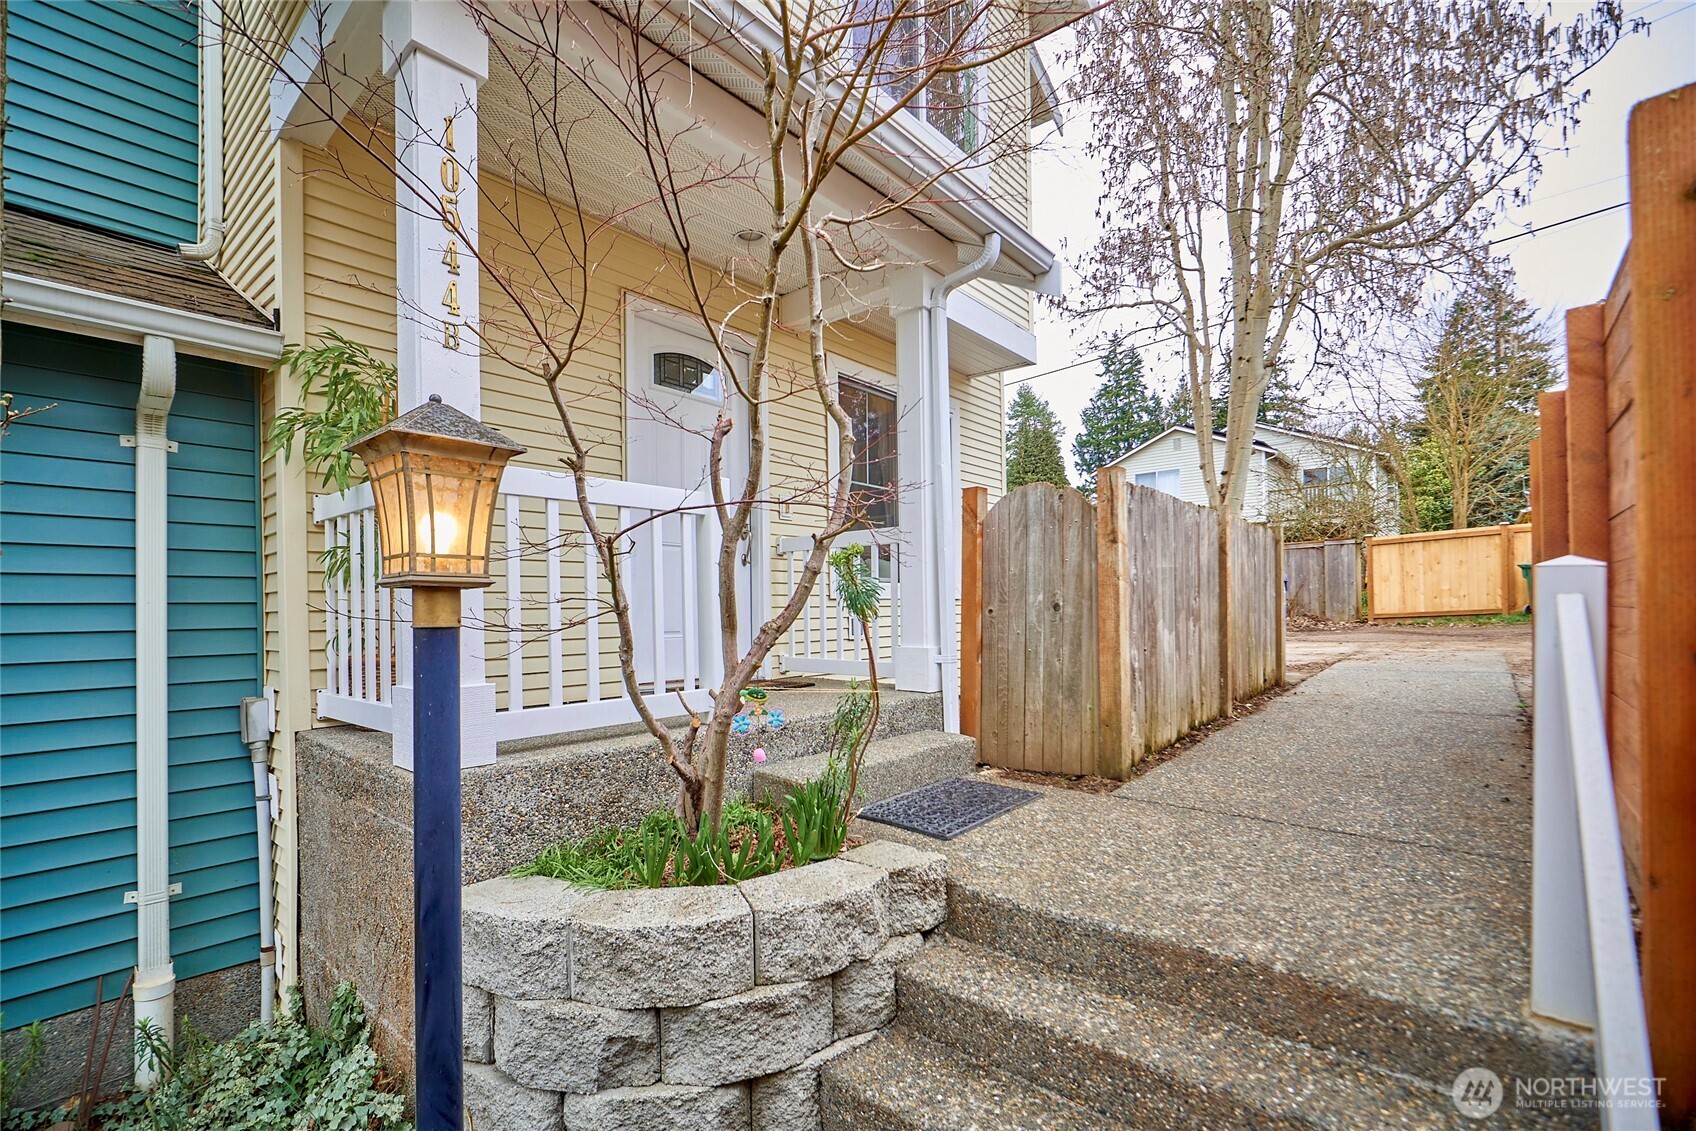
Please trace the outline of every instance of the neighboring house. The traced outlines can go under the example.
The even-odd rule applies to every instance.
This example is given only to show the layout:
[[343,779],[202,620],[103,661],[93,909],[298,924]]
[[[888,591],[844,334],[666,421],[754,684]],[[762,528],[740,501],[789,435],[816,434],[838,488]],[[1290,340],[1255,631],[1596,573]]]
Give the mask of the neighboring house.
[[[1311,433],[1257,424],[1249,458],[1242,513],[1250,521],[1282,521],[1294,527],[1292,537],[1356,536],[1400,532],[1395,483],[1381,456],[1368,448]],[[1124,467],[1132,484],[1155,488],[1203,506],[1209,504],[1194,428],[1176,425],[1115,460],[1110,466]],[[1213,435],[1215,468],[1223,467],[1226,439],[1220,430]]]
[[[277,353],[331,328],[399,362],[402,411],[437,392],[530,448],[508,473],[497,538],[503,545],[576,531],[557,418],[543,383],[508,360],[449,345],[395,298],[424,292],[442,252],[441,225],[393,202],[396,172],[346,140],[290,79],[332,57],[364,82],[394,63],[396,97],[420,100],[396,125],[430,119],[438,104],[482,119],[472,143],[490,155],[528,130],[524,80],[457,3],[228,3],[221,18],[269,26],[286,50],[285,66],[207,34],[205,141],[196,146],[194,26],[182,7],[13,3],[8,203],[40,214],[10,216],[9,258],[34,238],[45,248],[7,262],[8,316],[54,327],[6,330],[5,389],[61,406],[17,426],[5,446],[6,818],[5,1025],[87,1005],[97,973],[115,993],[135,957],[135,742],[170,748],[172,953],[183,977],[256,957],[253,815],[246,754],[235,736],[238,700],[267,686],[277,699],[274,919],[282,980],[300,976],[295,733],[346,722],[395,734],[395,761],[409,765],[406,605],[375,585],[369,489],[331,495],[301,460],[260,454],[256,437],[302,393]],[[891,587],[882,668],[901,688],[957,698],[958,487],[1004,483],[1002,372],[1034,362],[1033,294],[1059,288],[1057,256],[1032,236],[1029,151],[981,149],[986,122],[920,107],[887,124],[830,189],[862,201],[972,152],[977,167],[946,175],[925,193],[923,213],[886,216],[879,232],[904,262],[842,281],[830,310],[830,364],[862,441],[856,482],[904,487],[879,534]],[[661,253],[643,238],[619,238],[594,266],[597,347],[561,379],[565,395],[595,411],[600,499],[635,510],[674,507],[701,486],[703,450],[688,433],[658,428],[651,405],[687,422],[711,421],[724,377]],[[467,760],[493,762],[498,742],[566,734],[635,719],[620,691],[610,616],[585,624],[583,556],[569,548],[512,565],[485,596],[489,627],[468,630],[464,669]],[[706,702],[716,597],[691,549],[705,545],[701,514],[643,526],[632,558],[639,675],[663,709]],[[142,333],[178,334],[177,396],[163,425],[170,442],[168,579],[138,563],[140,523],[165,521],[135,495],[134,453],[118,436],[159,429],[141,384],[168,353],[141,351]],[[744,64],[701,37],[688,90],[692,145],[730,165],[764,129]],[[778,506],[758,524],[744,558],[743,623],[784,599],[806,518]],[[832,430],[816,398],[779,400],[767,473],[774,485],[815,477],[833,462]],[[822,608],[773,653],[773,671],[863,672],[852,629]],[[986,63],[1002,131],[1053,116],[1035,53]],[[749,228],[745,204],[728,195],[722,213],[699,217],[699,254],[715,272]],[[471,166],[457,190],[466,229],[477,233],[477,196],[556,207],[500,179],[493,163]],[[940,277],[999,244],[987,276],[951,294],[943,343],[930,340],[929,295]],[[681,0],[653,7],[681,35],[705,36],[737,6]],[[644,155],[626,135],[583,130],[599,169],[638,168]],[[468,271],[454,291],[468,324],[499,309],[491,286]],[[169,581],[169,640],[136,602]],[[485,205],[481,239],[498,261],[512,231]],[[43,168],[43,156],[74,131],[86,163]],[[597,182],[606,216],[626,214],[625,179]],[[174,250],[206,229],[215,272]],[[352,573],[325,583],[325,546],[348,549]],[[433,138],[400,138],[397,149],[434,170]],[[117,76],[69,87],[82,59]],[[776,347],[804,364],[807,338],[785,332]],[[77,274],[47,264],[92,241]],[[20,291],[12,272],[47,276]]]
[[[261,691],[259,394],[283,343],[268,318],[205,263],[218,244],[217,138],[200,130],[206,62],[194,11],[178,3],[7,3],[4,300],[0,385],[20,408],[53,406],[13,425],[0,448],[0,1011],[7,1029],[46,1020],[50,1057],[31,1087],[74,1088],[99,982],[104,999],[119,998],[133,969],[138,1013],[157,1022],[188,1001],[208,1030],[224,1033],[258,1015],[260,918],[253,770],[238,730],[238,702]],[[127,1036],[113,1061],[128,1064]]]

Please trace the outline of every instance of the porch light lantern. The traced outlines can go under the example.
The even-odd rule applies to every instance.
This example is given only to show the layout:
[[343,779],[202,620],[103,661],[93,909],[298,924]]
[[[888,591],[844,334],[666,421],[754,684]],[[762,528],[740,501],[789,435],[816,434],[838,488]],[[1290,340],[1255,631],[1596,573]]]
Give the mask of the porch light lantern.
[[508,460],[527,449],[432,395],[428,401],[350,446],[364,461],[373,491],[379,533],[381,580],[383,586],[413,588],[477,588],[491,585],[488,555],[500,476]]
[[382,586],[412,589],[415,1079],[419,1131],[460,1131],[463,1126],[461,882],[461,590],[491,585],[488,558],[499,482],[506,463],[526,448],[434,397],[349,447],[363,459],[374,492]]

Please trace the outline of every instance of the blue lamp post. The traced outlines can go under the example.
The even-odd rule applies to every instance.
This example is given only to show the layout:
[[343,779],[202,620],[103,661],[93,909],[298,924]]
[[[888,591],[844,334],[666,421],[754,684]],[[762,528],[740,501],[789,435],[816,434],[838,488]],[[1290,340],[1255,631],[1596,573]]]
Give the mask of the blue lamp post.
[[499,481],[507,460],[527,449],[434,397],[351,446],[365,464],[374,494],[383,585],[413,590],[414,777],[413,784],[415,1071],[419,1131],[461,1131],[463,1120],[461,922],[460,659],[461,589],[490,586],[488,556]]

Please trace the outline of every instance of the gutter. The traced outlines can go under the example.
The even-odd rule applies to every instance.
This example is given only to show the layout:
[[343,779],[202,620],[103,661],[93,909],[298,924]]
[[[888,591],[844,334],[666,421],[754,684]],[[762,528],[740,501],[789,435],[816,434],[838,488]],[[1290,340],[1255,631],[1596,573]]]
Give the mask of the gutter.
[[219,3],[203,2],[199,4],[201,48],[200,71],[200,113],[204,170],[204,198],[201,238],[197,243],[179,245],[179,251],[186,260],[205,261],[214,258],[220,251],[225,232],[224,204],[224,55]]
[[930,338],[927,352],[930,361],[926,397],[932,407],[930,423],[933,450],[943,457],[935,461],[939,505],[932,508],[936,552],[933,556],[935,614],[938,618],[939,674],[944,713],[944,731],[958,734],[960,699],[958,622],[948,594],[954,592],[958,576],[958,493],[956,469],[958,455],[953,448],[948,333],[948,298],[952,291],[986,274],[1001,256],[1002,240],[1000,234],[990,233],[979,256],[942,278],[931,290],[926,307]]
[[[137,960],[133,988],[135,1026],[168,1044],[174,1041],[174,996],[176,981],[170,947],[170,897],[183,889],[169,879],[168,604],[167,581],[167,456],[177,446],[167,438],[168,417],[176,389],[176,349],[172,339],[150,334],[142,342],[142,382],[136,410],[136,434],[119,438],[122,445],[135,448],[135,465],[136,853],[137,889],[124,897],[137,907]],[[137,1087],[149,1088],[160,1079],[160,1066],[142,1041],[136,1041],[135,1076]]]

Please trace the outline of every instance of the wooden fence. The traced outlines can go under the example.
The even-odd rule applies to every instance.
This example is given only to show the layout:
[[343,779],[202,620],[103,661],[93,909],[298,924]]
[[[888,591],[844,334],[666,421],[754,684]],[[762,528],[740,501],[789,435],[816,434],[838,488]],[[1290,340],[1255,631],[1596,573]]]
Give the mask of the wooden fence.
[[1608,562],[1607,726],[1623,852],[1641,914],[1641,966],[1655,1074],[1666,1081],[1660,1092],[1666,1126],[1684,1125],[1696,1112],[1696,886],[1696,663],[1696,507],[1692,505],[1691,438],[1696,432],[1696,216],[1688,188],[1696,183],[1696,84],[1636,104],[1629,120],[1630,243],[1605,301],[1566,312],[1568,386],[1540,398],[1541,435],[1532,444],[1532,509],[1539,562],[1571,553]]
[[1289,612],[1328,621],[1351,622],[1361,620],[1362,570],[1363,546],[1359,540],[1332,540],[1320,542],[1290,543],[1285,545],[1285,595]]
[[[1105,469],[1098,478],[1097,505],[1070,489],[1031,484],[1005,495],[985,516],[982,490],[967,491],[964,509],[962,724],[980,739],[980,756],[986,763],[1017,769],[1124,777],[1139,760],[1222,714],[1218,514],[1153,489],[1127,487],[1122,469]],[[1249,698],[1283,681],[1282,549],[1275,529],[1234,518],[1231,529],[1230,655],[1234,698]],[[975,618],[982,628],[975,640],[969,624]]]
[[1521,612],[1530,602],[1530,595],[1519,566],[1532,560],[1530,524],[1501,526],[1372,538],[1366,541],[1367,585],[1370,620],[1475,615]]

